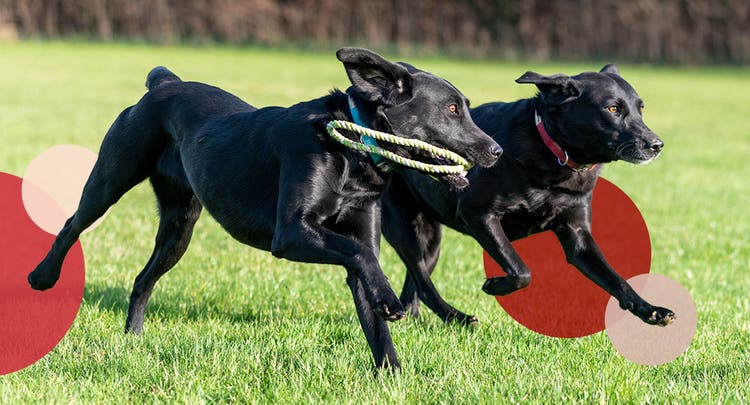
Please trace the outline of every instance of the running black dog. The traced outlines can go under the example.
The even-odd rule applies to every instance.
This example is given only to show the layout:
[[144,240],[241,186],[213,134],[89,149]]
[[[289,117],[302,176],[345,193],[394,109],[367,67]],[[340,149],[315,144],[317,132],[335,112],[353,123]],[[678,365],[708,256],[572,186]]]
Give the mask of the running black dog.
[[[388,177],[364,154],[347,149],[329,139],[324,126],[331,120],[352,120],[349,102],[355,103],[366,124],[374,129],[441,145],[480,165],[492,166],[503,150],[472,122],[466,98],[445,80],[405,64],[392,63],[366,49],[346,48],[337,51],[352,84],[346,94],[336,90],[321,98],[287,107],[255,108],[223,90],[200,83],[183,81],[162,66],[150,71],[146,82],[148,91],[138,103],[122,111],[105,136],[97,161],[85,186],[77,212],[65,224],[47,255],[27,279],[34,289],[42,290],[52,287],[58,279],[64,257],[81,232],[107,211],[124,193],[143,180],[149,177],[158,200],[160,223],[153,255],[134,282],[125,331],[141,333],[146,305],[156,281],[177,263],[186,249],[203,206],[237,241],[272,252],[274,256],[296,261],[344,265],[349,283],[360,322],[378,367],[400,368],[386,320],[400,320],[406,313],[378,264],[380,236],[380,196]],[[468,184],[463,174],[442,175],[441,179],[458,188]],[[409,151],[399,147],[398,153],[409,155]]]
[[482,290],[491,295],[505,295],[528,285],[531,280],[530,272],[512,246],[511,241],[547,230],[553,231],[561,243],[569,262],[619,301],[620,306],[650,324],[665,325],[675,319],[674,312],[645,302],[607,263],[591,234],[590,205],[593,190],[603,163],[621,159],[636,164],[648,163],[659,155],[664,143],[644,123],[642,118],[643,102],[632,87],[622,78],[614,65],[607,65],[599,72],[589,72],[570,77],[563,75],[545,76],[529,71],[515,81],[535,84],[539,91],[536,97],[511,103],[489,103],[470,110],[475,123],[507,150],[509,156],[490,169],[472,169],[468,177],[472,186],[460,193],[409,171],[392,176],[383,195],[383,233],[405,263],[408,271],[400,300],[414,315],[418,315],[420,299],[444,321],[454,320],[466,324],[476,322],[476,318],[457,310],[442,299],[429,278],[439,257],[442,223],[474,238],[506,272],[508,276],[487,279]]

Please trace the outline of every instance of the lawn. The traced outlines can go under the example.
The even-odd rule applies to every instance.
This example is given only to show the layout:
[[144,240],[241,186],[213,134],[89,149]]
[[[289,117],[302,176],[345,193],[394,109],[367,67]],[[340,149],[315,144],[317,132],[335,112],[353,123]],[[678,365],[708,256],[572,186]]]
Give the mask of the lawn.
[[[148,184],[140,184],[114,207],[102,226],[82,237],[87,267],[84,300],[74,325],[56,349],[31,367],[0,378],[0,403],[23,403],[322,402],[349,403],[497,403],[520,402],[733,403],[749,401],[750,357],[750,230],[747,205],[750,192],[750,130],[750,69],[737,67],[679,68],[620,64],[620,70],[646,102],[646,122],[667,143],[663,155],[649,166],[638,167],[624,163],[609,164],[603,175],[628,193],[639,207],[650,229],[653,251],[652,272],[670,276],[686,286],[698,308],[698,331],[688,351],[670,364],[654,367],[635,365],[618,354],[603,332],[581,339],[553,339],[520,327],[480,288],[484,279],[479,246],[471,239],[448,231],[434,281],[447,300],[481,319],[474,330],[443,324],[432,313],[390,325],[404,369],[400,375],[372,373],[370,354],[356,318],[343,268],[275,260],[270,254],[236,243],[204,212],[186,256],[158,285],[150,302],[143,337],[122,334],[131,283],[150,255],[157,224],[155,202]],[[71,143],[97,150],[105,132],[118,113],[141,97],[147,72],[155,65],[166,65],[183,78],[215,84],[258,106],[285,105],[321,96],[333,87],[346,88],[347,77],[333,53],[252,48],[152,47],[142,45],[51,42],[24,42],[0,45],[0,170],[20,176],[34,156],[53,145]],[[415,65],[448,78],[476,104],[529,97],[535,89],[512,81],[528,69],[547,74],[599,69],[604,63],[563,64],[460,60],[430,57],[408,59]],[[385,246],[380,259],[396,290],[400,289],[405,271],[393,250]]]

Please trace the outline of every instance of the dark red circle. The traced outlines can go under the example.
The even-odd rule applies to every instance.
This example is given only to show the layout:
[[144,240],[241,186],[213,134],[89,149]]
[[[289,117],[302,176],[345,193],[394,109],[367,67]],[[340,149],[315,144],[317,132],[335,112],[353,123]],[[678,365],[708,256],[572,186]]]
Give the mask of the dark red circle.
[[[567,263],[565,255],[556,236],[548,231],[513,242],[513,246],[531,271],[532,281],[528,287],[505,296],[496,297],[498,302],[508,314],[521,324],[538,333],[555,337],[581,337],[602,331],[605,327],[605,311],[610,295],[586,277],[573,266]],[[626,280],[638,274],[650,273],[651,247],[647,227],[637,207],[626,194],[609,181],[600,177],[593,192],[592,207],[592,233],[606,259],[619,275]],[[505,276],[504,271],[484,251],[484,266],[487,277]]]
[[70,328],[81,304],[84,287],[84,259],[80,243],[76,242],[64,262],[60,279],[53,288],[42,292],[31,289],[27,281],[27,276],[47,253],[55,237],[42,230],[30,219],[23,206],[21,190],[22,179],[0,171],[0,375],[14,372],[32,364],[43,357],[55,347]]

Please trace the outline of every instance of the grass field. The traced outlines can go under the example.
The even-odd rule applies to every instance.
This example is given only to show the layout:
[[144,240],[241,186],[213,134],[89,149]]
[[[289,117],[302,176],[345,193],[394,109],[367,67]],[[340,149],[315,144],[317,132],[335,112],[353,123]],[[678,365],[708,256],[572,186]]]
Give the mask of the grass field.
[[[621,65],[620,70],[646,101],[646,123],[666,141],[664,156],[644,168],[621,163],[608,165],[603,174],[634,198],[650,228],[653,250],[652,272],[665,274],[683,283],[695,301],[699,319],[697,334],[688,351],[672,363],[656,367],[638,366],[618,355],[603,332],[582,339],[555,339],[538,335],[517,324],[480,288],[484,279],[480,248],[473,240],[448,231],[434,281],[448,301],[480,318],[480,326],[473,330],[444,325],[432,314],[390,325],[405,370],[399,375],[372,374],[371,357],[357,321],[343,268],[286,262],[235,242],[206,214],[198,223],[192,244],[183,260],[157,284],[147,315],[144,336],[127,336],[122,333],[131,283],[150,255],[157,222],[154,197],[145,183],[132,190],[115,206],[102,226],[81,238],[87,261],[87,278],[83,304],[69,333],[55,350],[30,368],[0,377],[0,403],[23,403],[322,402],[333,403],[506,403],[510,402],[739,403],[750,401],[750,252],[749,199],[750,179],[750,68],[679,68]],[[120,44],[22,42],[0,46],[0,170],[21,176],[29,162],[39,153],[56,144],[75,143],[96,150],[115,115],[141,97],[146,74],[154,65],[166,65],[185,79],[213,83],[258,106],[287,105],[322,95],[333,87],[346,88],[347,79],[334,54],[230,48],[151,47]],[[573,73],[601,68],[602,63],[552,64],[449,60],[433,57],[409,61],[449,79],[477,104],[495,100],[511,100],[532,95],[534,88],[512,82],[526,70]],[[394,252],[387,246],[381,255],[381,263],[398,291],[405,272]]]

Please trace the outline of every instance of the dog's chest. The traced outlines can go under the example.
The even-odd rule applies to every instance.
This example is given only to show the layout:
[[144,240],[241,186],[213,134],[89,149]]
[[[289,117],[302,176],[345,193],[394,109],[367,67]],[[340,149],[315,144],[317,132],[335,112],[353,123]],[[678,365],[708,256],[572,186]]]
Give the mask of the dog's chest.
[[378,199],[385,185],[385,180],[382,173],[366,162],[365,161],[351,161],[342,167],[337,180],[331,184],[332,191],[332,195],[335,195],[336,204],[332,207],[332,211],[346,210],[349,207],[354,207],[366,205]]

